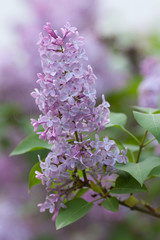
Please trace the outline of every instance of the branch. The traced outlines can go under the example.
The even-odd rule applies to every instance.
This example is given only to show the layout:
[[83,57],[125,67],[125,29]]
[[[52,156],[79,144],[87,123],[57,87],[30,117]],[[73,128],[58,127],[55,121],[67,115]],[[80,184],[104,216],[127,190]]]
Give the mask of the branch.
[[143,208],[137,206],[131,207],[130,207],[124,203],[124,202],[119,200],[119,204],[128,208],[131,210],[135,210],[149,215],[153,216],[157,218],[160,218],[160,214],[157,213],[153,211],[149,211]]

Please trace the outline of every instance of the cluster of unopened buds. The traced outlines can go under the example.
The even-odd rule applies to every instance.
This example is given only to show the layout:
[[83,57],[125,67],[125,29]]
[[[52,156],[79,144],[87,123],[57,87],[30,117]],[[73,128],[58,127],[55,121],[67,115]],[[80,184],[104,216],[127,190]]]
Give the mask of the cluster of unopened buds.
[[[45,202],[38,205],[41,211],[48,209],[53,215],[53,220],[61,207],[65,208],[65,202],[73,198],[75,191],[81,188],[89,186],[90,179],[91,181],[99,180],[116,171],[114,167],[116,163],[127,163],[126,150],[120,151],[115,142],[107,137],[99,140],[98,132],[104,129],[109,122],[109,104],[102,95],[102,104],[96,107],[96,92],[94,85],[96,78],[91,67],[86,65],[87,58],[84,46],[84,39],[79,34],[76,28],[67,23],[61,30],[60,36],[57,31],[52,29],[51,24],[48,23],[43,27],[47,34],[41,33],[38,44],[43,70],[43,74],[38,74],[39,78],[37,82],[40,87],[30,94],[35,98],[36,103],[42,113],[37,120],[32,119],[31,122],[36,132],[40,125],[42,130],[37,132],[40,137],[52,145],[52,149],[43,161],[39,157],[41,172],[36,171],[36,177],[41,180],[43,185],[46,185],[47,195]],[[89,134],[94,131],[95,133],[95,140],[90,139]]]

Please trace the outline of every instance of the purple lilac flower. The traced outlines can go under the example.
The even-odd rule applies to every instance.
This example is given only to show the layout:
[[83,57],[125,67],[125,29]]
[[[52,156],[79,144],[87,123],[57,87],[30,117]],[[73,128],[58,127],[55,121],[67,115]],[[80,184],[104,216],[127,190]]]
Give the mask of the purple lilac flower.
[[145,107],[158,108],[158,104],[160,95],[160,64],[156,58],[148,58],[142,63],[141,67],[141,71],[144,78],[144,79],[140,85],[139,88],[139,105]]
[[[33,18],[31,22],[27,24],[20,23],[10,30],[15,30],[18,38],[17,46],[19,47],[15,54],[11,54],[11,51],[6,52],[6,48],[4,54],[1,54],[0,79],[0,102],[15,102],[23,107],[27,111],[36,113],[33,102],[33,99],[28,100],[28,95],[35,86],[35,84],[32,80],[35,76],[37,72],[39,72],[41,67],[35,43],[39,32],[44,22],[48,20],[55,23],[57,30],[65,22],[69,20],[71,23],[77,25],[85,37],[86,40],[87,52],[91,64],[98,79],[96,82],[97,97],[100,98],[102,93],[106,93],[110,91],[114,88],[122,87],[125,83],[127,78],[126,72],[115,69],[111,60],[113,53],[109,51],[105,43],[102,42],[95,27],[97,19],[97,9],[98,0],[83,0],[79,1],[71,0],[54,0],[54,4],[52,0],[32,0],[30,1],[26,0],[26,4],[29,5]],[[65,77],[69,77],[69,72]],[[23,61],[19,60],[23,58]]]
[[[85,140],[90,132],[102,130],[109,122],[109,104],[102,95],[102,103],[96,108],[96,92],[94,86],[96,77],[93,72],[92,68],[86,64],[87,58],[84,46],[84,39],[79,34],[76,28],[67,23],[61,30],[61,35],[57,30],[53,30],[49,22],[43,27],[47,34],[40,33],[40,38],[38,42],[42,65],[43,70],[43,74],[38,74],[39,80],[36,82],[41,86],[30,94],[35,98],[35,101],[42,113],[37,120],[32,119],[31,122],[35,131],[42,125],[43,131],[36,133],[42,138],[52,144],[52,149],[43,163],[40,159],[41,173],[36,171],[37,178],[42,180],[42,184],[45,185],[48,193],[45,202],[38,205],[41,211],[48,209],[52,213],[54,219],[61,207],[65,207],[63,202],[65,198],[68,200],[73,198],[73,191],[75,187],[74,179],[71,179],[71,174],[74,174],[73,178],[75,178],[78,170],[85,170],[92,176],[96,176],[100,174],[104,176],[115,171],[114,166],[117,162],[122,162],[126,163],[126,151],[122,151],[122,156],[114,141],[105,137],[103,141],[99,140],[98,134],[95,135],[95,142],[89,139]],[[54,182],[54,189],[52,186]]]

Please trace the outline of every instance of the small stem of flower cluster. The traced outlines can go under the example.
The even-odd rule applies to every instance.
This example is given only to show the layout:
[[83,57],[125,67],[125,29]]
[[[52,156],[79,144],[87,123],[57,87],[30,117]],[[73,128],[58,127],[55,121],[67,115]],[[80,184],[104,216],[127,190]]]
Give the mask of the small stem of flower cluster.
[[[82,170],[84,181],[86,185],[88,185],[88,181],[87,176],[85,170]],[[78,133],[76,130],[75,132],[76,139],[79,143],[79,138]]]
[[60,45],[62,54],[64,51],[63,52],[63,47],[61,46]]
[[77,142],[79,142],[79,138],[77,130],[76,132],[75,130],[75,134]]
[[86,185],[88,185],[88,181],[87,176],[85,170],[82,170],[84,181]]

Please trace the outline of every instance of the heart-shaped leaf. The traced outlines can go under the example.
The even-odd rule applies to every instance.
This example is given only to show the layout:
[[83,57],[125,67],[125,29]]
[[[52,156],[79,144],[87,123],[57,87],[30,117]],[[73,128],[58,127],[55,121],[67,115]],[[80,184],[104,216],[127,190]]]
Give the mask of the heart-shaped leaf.
[[149,176],[160,177],[160,166],[156,167],[150,172]]
[[134,117],[139,124],[141,126],[145,129],[147,130],[154,135],[154,136],[158,141],[160,144],[160,114],[147,114],[134,111],[133,110]]
[[103,207],[110,211],[115,212],[117,212],[119,208],[119,203],[116,197],[112,197],[108,198],[102,202]]
[[144,184],[141,188],[141,186],[134,178],[129,175],[125,176],[125,173],[124,176],[119,176],[116,180],[115,186],[110,192],[110,193],[115,194],[124,194],[131,193],[146,192],[147,190],[147,189]]
[[123,171],[127,172],[137,180],[141,185],[142,186],[145,180],[152,170],[153,169],[158,166],[160,166],[160,158],[158,157],[149,157],[149,158],[141,162],[137,163],[128,163],[124,165],[125,164],[120,164],[116,165],[116,168]]
[[57,230],[62,228],[78,220],[84,216],[89,212],[93,205],[94,204],[90,202],[86,202],[84,199],[78,198],[76,198],[66,203],[67,208],[61,208],[56,219],[56,228]]
[[152,108],[146,108],[138,106],[133,106],[134,109],[139,111],[145,113],[151,114],[156,112],[160,109]]
[[127,121],[127,116],[125,114],[121,113],[119,113],[111,112],[109,118],[110,118],[110,122],[107,126],[106,124],[106,127],[114,127],[112,126],[122,127],[120,126],[124,127]]
[[18,145],[17,146],[11,153],[10,156],[18,155],[26,153],[31,151],[35,151],[41,149],[48,149],[50,150],[52,146],[53,145],[48,144],[48,142],[43,141],[45,140],[39,139],[38,135],[34,133],[34,134],[31,135],[26,138]]
[[37,171],[41,172],[40,162],[37,162],[32,168],[29,174],[29,190],[35,185],[37,185],[41,183],[41,180],[37,179],[35,176],[35,171]]
[[125,125],[127,121],[127,116],[125,114],[121,113],[117,113],[111,112],[110,115],[110,123],[106,125],[106,129],[111,127],[115,127],[120,129],[131,136],[139,145],[139,142],[137,138],[129,131],[125,128]]

